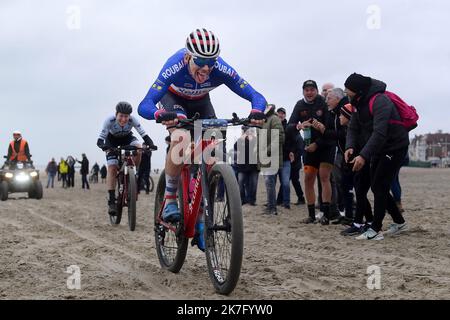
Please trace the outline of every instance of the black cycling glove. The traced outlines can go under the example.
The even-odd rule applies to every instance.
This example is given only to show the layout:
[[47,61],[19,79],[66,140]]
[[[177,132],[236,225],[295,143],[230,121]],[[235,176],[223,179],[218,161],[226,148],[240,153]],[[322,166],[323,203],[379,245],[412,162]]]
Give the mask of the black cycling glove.
[[144,142],[146,146],[148,146],[149,149],[155,151],[158,149],[157,146],[155,146],[151,138],[147,135],[143,137]]
[[158,111],[155,115],[155,118],[157,123],[161,123],[164,121],[169,121],[177,119],[178,117],[177,113],[175,112]]
[[97,145],[101,150],[106,151],[111,148],[110,147],[110,146],[106,144],[104,140],[100,139],[98,139],[97,144]]

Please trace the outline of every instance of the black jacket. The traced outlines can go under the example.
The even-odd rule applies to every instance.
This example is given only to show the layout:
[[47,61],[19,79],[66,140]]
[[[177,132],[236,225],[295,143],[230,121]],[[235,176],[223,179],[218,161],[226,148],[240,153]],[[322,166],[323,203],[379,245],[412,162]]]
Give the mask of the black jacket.
[[138,170],[138,174],[142,175],[149,174],[151,170],[151,158],[152,154],[151,151],[145,151],[144,153],[143,151],[141,158],[141,162]]
[[[256,154],[256,150],[250,150],[251,145],[248,137],[244,137],[246,138],[239,138],[235,145],[236,154],[235,152],[236,158],[236,163],[237,163],[236,167],[238,172],[257,172],[258,170],[257,159]],[[253,147],[257,146],[252,142]],[[255,142],[257,138],[255,136],[254,141]]]
[[[322,96],[318,95],[316,99],[312,103],[308,103],[303,99],[297,102],[294,108],[294,110],[288,123],[290,127],[294,127],[300,122],[304,122],[312,118],[315,119],[323,124],[328,128],[330,115],[325,100]],[[319,148],[332,147],[336,146],[336,142],[328,137],[324,137],[320,132],[312,128],[311,131],[311,143],[317,143]]]
[[101,178],[104,179],[107,177],[107,169],[105,165],[104,164],[100,170]]
[[283,147],[283,161],[289,161],[289,154],[292,153],[296,154],[297,146],[296,144],[297,140],[297,136],[299,136],[299,134],[298,130],[296,130],[295,126],[288,126],[287,120],[283,120],[282,123],[284,129],[285,135],[285,141]]
[[94,174],[98,174],[100,170],[100,168],[98,164],[96,163],[95,163],[92,169],[92,170]]
[[295,148],[294,155],[294,162],[291,163],[291,170],[298,170],[302,168],[302,158],[304,153],[305,145],[302,137],[298,131],[297,132],[296,130],[297,134],[295,137],[294,144]]
[[87,157],[83,157],[82,161],[77,161],[82,164],[81,165],[80,174],[83,175],[88,175],[89,173],[89,159],[88,161]]
[[345,105],[349,103],[349,99],[346,97],[342,98],[337,107],[330,111],[330,117],[328,125],[326,130],[324,134],[324,137],[330,140],[337,141],[338,152],[344,153],[346,149],[346,145],[347,127],[340,124],[340,119],[339,119],[341,112],[341,108]]
[[369,106],[370,99],[376,94],[386,92],[386,84],[378,80],[372,79],[372,84],[367,94],[359,99],[356,103],[352,102],[356,108],[356,112],[352,115],[347,134],[346,149],[354,148],[355,150],[360,145],[362,149],[359,154],[365,159],[369,160],[374,156],[385,154],[407,147],[409,144],[409,138],[408,131],[401,125],[388,123],[391,120],[401,120],[397,110],[392,101],[384,95],[377,96],[373,106],[373,115],[370,113]]
[[58,171],[58,166],[55,161],[50,161],[47,166],[46,170],[47,174],[52,175],[56,175],[56,174]]

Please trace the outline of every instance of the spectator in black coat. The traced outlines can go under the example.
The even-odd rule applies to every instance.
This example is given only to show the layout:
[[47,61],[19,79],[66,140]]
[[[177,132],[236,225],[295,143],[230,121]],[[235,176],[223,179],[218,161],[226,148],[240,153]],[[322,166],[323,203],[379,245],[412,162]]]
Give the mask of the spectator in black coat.
[[107,172],[107,168],[104,164],[100,170],[100,172],[102,183],[106,183]]
[[286,118],[286,111],[284,108],[280,108],[277,110],[277,114],[280,119],[282,123],[285,135],[285,139],[283,147],[283,161],[278,172],[278,176],[280,180],[280,187],[277,198],[277,205],[282,205],[286,209],[290,209],[290,185],[291,167],[292,157],[297,147],[295,144],[296,137],[300,133],[292,126],[288,127],[288,124]]
[[89,190],[90,188],[87,176],[89,175],[89,161],[86,156],[87,155],[83,153],[82,156],[82,161],[79,161],[77,160],[81,165],[80,173],[82,177],[82,189],[86,189],[85,188]]
[[150,193],[150,180],[151,164],[151,160],[152,152],[147,150],[142,152],[141,161],[138,172],[138,183],[137,181],[138,188],[138,192],[139,194],[140,190],[145,189],[147,195],[148,194]]
[[49,188],[51,184],[51,188],[54,188],[54,180],[56,175],[58,171],[58,166],[54,158],[52,158],[52,159],[48,164],[45,170],[48,176],[48,180],[46,188]]
[[[368,230],[356,239],[367,240],[380,240],[385,239],[381,231],[386,209],[390,213],[394,222],[384,234],[395,234],[405,229],[407,225],[390,192],[390,188],[408,152],[409,140],[408,130],[401,123],[401,117],[395,105],[385,93],[387,85],[378,80],[355,73],[349,76],[345,83],[347,94],[356,110],[352,116],[347,135],[345,158],[348,163],[351,157],[356,157],[351,161],[355,173],[365,168],[370,167],[370,176],[371,188],[374,195],[374,221]],[[355,146],[361,140],[361,151],[357,155]],[[370,100],[374,97],[372,108],[370,108]]]
[[257,137],[255,128],[243,127],[243,134],[237,142],[237,164],[236,166],[238,174],[238,179],[241,195],[242,205],[249,204],[255,207],[256,201],[257,188],[259,173],[257,162],[256,151],[257,144],[256,143]]

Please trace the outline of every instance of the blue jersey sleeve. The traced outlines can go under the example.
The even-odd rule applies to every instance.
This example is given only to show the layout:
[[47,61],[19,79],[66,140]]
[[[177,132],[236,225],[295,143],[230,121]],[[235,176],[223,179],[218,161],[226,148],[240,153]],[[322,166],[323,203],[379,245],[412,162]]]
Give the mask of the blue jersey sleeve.
[[267,105],[267,102],[263,95],[258,92],[246,81],[230,66],[220,57],[216,63],[216,68],[215,72],[217,77],[221,79],[223,83],[235,93],[244,99],[248,100],[252,105],[252,109],[264,112]]
[[181,71],[187,66],[184,63],[184,50],[180,50],[167,61],[160,72],[158,77],[149,90],[147,94],[143,100],[140,104],[138,108],[138,114],[142,117],[146,119],[151,120],[155,119],[155,113],[158,109],[156,105],[162,98],[167,92],[171,84],[182,74]]

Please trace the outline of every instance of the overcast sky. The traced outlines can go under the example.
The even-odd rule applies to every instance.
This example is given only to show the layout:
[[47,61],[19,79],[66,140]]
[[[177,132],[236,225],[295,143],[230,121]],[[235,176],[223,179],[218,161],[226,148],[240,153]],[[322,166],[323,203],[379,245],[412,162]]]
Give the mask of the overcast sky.
[[[427,133],[441,129],[450,132],[450,41],[450,1],[408,1],[404,0],[384,1],[347,0],[341,1],[241,1],[232,0],[222,1],[200,0],[195,1],[103,0],[68,1],[64,0],[1,0],[0,6],[0,152],[5,154],[13,130],[21,130],[28,141],[36,164],[46,164],[49,158],[86,153],[92,162],[104,163],[104,156],[95,144],[104,119],[113,112],[117,101],[128,100],[136,108],[147,92],[167,58],[183,46],[187,35],[198,26],[214,31],[221,41],[223,58],[271,103],[285,107],[290,115],[296,102],[302,97],[301,84],[305,79],[314,79],[320,84],[330,81],[341,87],[349,74],[356,71],[387,82],[388,88],[416,106],[421,116],[420,126],[413,133]],[[243,118],[250,111],[250,104],[223,86],[210,93],[218,117],[229,117],[234,110]],[[165,131],[162,126],[142,119],[145,128],[160,149],[154,156],[154,166],[163,164]],[[75,30],[77,6],[80,10],[80,28]],[[381,12],[378,29],[377,12],[379,8]]]

